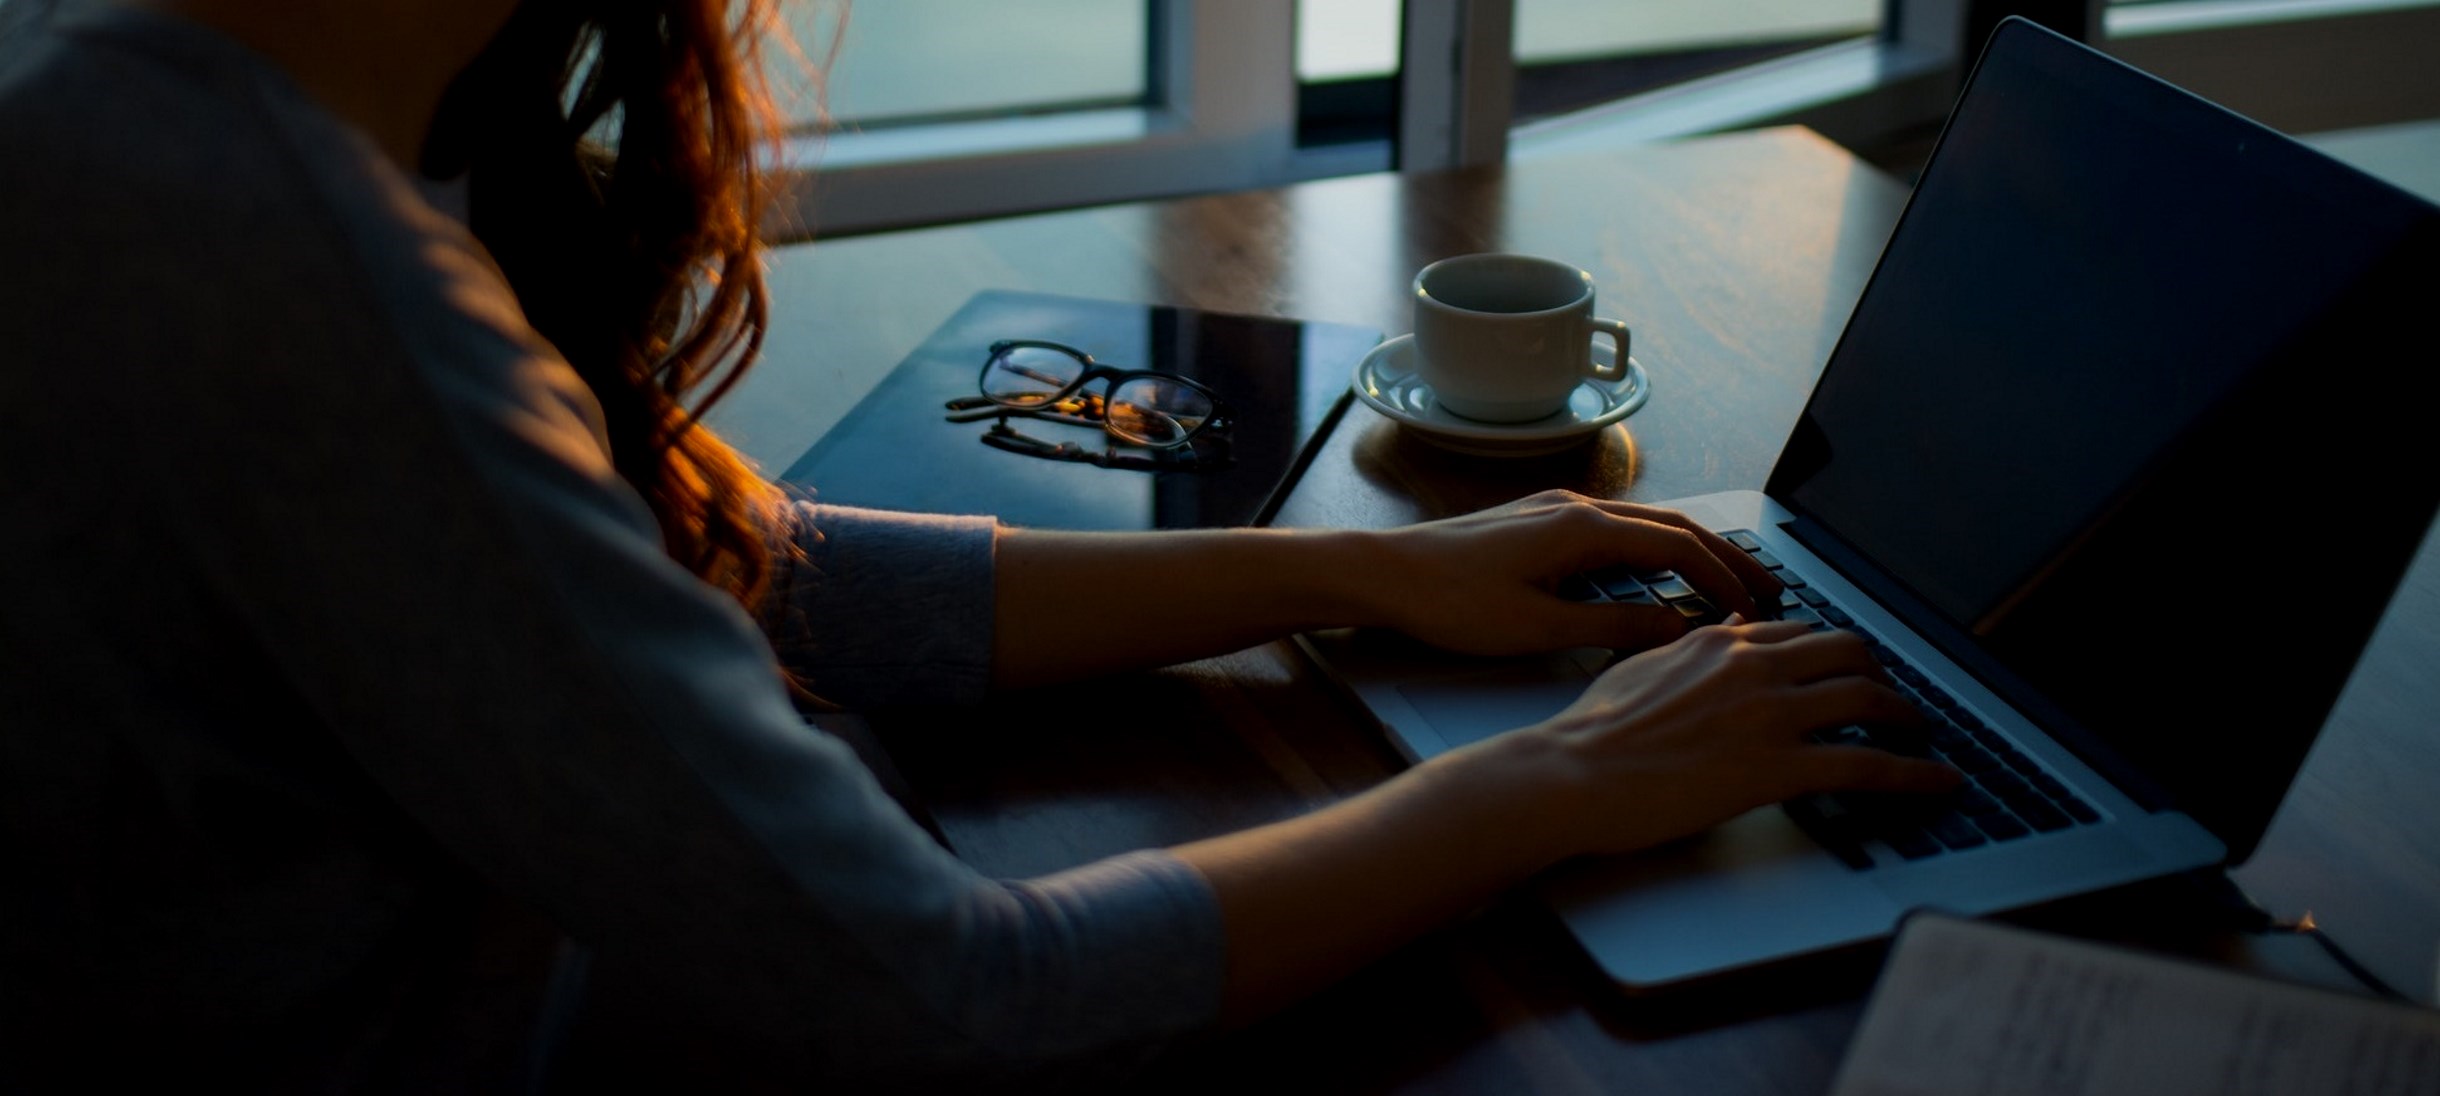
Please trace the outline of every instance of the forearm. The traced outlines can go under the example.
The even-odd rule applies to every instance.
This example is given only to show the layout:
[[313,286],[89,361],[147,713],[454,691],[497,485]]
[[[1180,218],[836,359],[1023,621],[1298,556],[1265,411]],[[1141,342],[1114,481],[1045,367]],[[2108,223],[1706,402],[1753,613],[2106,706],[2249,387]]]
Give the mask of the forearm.
[[1569,854],[1562,802],[1569,791],[1566,763],[1544,736],[1512,734],[1426,762],[1368,793],[1306,816],[1185,846],[1176,853],[1209,881],[1217,894],[1228,951],[1222,1022],[1249,1021],[1343,976],[1418,936],[1465,914]]
[[1012,528],[999,537],[994,568],[993,682],[998,685],[1034,685],[1179,662],[1232,651],[1307,629],[1382,623],[1382,611],[1365,583],[1379,579],[1389,557],[1376,534],[1354,531],[1240,529],[1151,533],[1077,533]]
[[1683,635],[1686,619],[1665,605],[1583,604],[1562,595],[1566,577],[1611,567],[1673,572],[1722,610],[1756,620],[1780,595],[1779,583],[1762,565],[1680,513],[1547,491],[1495,509],[1388,530],[1215,530],[1171,533],[1085,534],[1008,529],[998,538],[994,567],[992,682],[1004,685],[1042,683],[1217,654],[1298,631],[1340,626],[1388,626],[1430,644],[1465,653],[1501,655],[1585,646],[1643,650]]

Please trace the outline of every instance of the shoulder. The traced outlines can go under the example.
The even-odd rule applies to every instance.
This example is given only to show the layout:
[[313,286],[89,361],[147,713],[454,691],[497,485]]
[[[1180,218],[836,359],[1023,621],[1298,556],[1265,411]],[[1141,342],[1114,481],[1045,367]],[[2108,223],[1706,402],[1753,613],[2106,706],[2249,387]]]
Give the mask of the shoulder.
[[401,401],[543,402],[589,431],[598,412],[553,351],[528,326],[505,280],[461,224],[432,208],[414,182],[256,54],[199,26],[138,12],[110,9],[35,30],[0,63],[0,147],[11,149],[12,170],[0,173],[0,253],[41,274],[0,297],[0,341],[37,366],[0,380],[12,396],[69,410],[99,389],[116,395],[118,415],[160,419],[166,429],[227,428],[213,413],[241,410],[258,426],[279,411],[334,430],[368,426],[353,413],[398,415]]
[[0,223],[13,238],[76,239],[91,249],[146,243],[164,250],[217,238],[240,239],[298,220],[297,192],[306,182],[273,104],[282,97],[277,71],[233,42],[193,25],[128,10],[107,9],[16,31],[0,70],[0,139],[12,152],[12,170],[0,176],[0,193],[10,198]]

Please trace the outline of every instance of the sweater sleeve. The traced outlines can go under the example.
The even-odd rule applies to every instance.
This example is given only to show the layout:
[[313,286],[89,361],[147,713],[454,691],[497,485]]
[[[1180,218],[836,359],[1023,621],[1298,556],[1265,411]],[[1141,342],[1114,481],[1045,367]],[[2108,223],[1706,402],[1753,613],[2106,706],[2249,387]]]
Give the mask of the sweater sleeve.
[[992,639],[994,522],[989,518],[904,513],[797,501],[787,512],[787,537],[797,551],[784,557],[761,622],[783,664],[821,698],[854,711],[898,703],[970,703],[980,699],[988,682]]

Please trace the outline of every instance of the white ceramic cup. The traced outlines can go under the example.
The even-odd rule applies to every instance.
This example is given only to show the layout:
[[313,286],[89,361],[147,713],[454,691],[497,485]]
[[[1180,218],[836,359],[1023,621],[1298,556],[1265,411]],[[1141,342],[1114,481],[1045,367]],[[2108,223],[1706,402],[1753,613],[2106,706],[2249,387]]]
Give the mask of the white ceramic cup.
[[[1631,343],[1629,327],[1622,321],[1594,316],[1594,282],[1584,270],[1549,259],[1510,253],[1479,253],[1446,258],[1424,267],[1414,278],[1414,348],[1417,373],[1440,407],[1463,417],[1492,423],[1519,423],[1545,418],[1561,410],[1584,378],[1613,382],[1625,376]],[[1605,365],[1593,355],[1593,337],[1609,335],[1617,346],[1614,359]]]

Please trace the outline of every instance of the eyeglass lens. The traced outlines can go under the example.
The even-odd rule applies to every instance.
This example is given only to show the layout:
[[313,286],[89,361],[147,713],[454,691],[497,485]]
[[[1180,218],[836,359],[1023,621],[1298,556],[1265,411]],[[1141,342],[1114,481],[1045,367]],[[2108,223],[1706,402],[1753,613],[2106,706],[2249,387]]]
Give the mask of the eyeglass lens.
[[1125,438],[1157,447],[1181,444],[1213,415],[1212,401],[1201,391],[1148,376],[1135,376],[1116,384],[1107,398],[1106,421],[1111,431]]
[[[1180,444],[1212,417],[1216,410],[1208,393],[1154,374],[1137,374],[1124,377],[1112,386],[1100,411],[1109,432],[1124,439],[1148,446],[1163,447]],[[1054,401],[1086,374],[1088,363],[1072,354],[1046,347],[1018,346],[1006,348],[994,355],[986,367],[981,384],[984,395],[1000,405],[1019,408],[1039,407]]]
[[1044,347],[1018,346],[1003,349],[992,356],[984,372],[981,384],[983,394],[998,404],[1015,407],[1032,407],[1051,402],[1083,375],[1087,367],[1085,362],[1070,354]]

